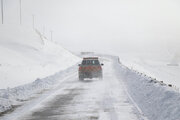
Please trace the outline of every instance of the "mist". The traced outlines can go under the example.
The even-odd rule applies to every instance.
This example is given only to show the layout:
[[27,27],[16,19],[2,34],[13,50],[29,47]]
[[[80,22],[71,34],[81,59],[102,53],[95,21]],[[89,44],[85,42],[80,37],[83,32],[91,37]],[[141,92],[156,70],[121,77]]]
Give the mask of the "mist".
[[180,0],[0,0],[0,98],[0,120],[28,120],[64,119],[77,120],[87,120],[91,119],[98,120],[117,120],[121,119],[128,120],[180,120],[180,36]]
[[[179,50],[180,41],[179,43],[180,35],[180,7],[179,9],[180,2],[177,0],[135,0],[137,1],[129,0],[62,0],[22,0],[22,25],[32,27],[32,15],[35,15],[35,27],[40,31],[44,33],[46,37],[50,39],[50,31],[53,31],[53,40],[59,43],[66,48],[73,52],[78,51],[92,51],[115,54],[119,54],[123,53],[127,54],[136,53],[140,53],[147,54],[145,53],[162,54],[179,54],[180,48]],[[4,9],[5,13],[5,24],[19,24],[19,0],[6,0]]]

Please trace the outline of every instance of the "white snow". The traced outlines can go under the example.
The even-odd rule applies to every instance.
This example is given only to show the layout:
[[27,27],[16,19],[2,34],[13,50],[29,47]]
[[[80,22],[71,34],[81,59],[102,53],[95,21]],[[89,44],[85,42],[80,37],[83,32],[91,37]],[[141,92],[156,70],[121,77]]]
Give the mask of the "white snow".
[[[77,72],[77,65],[75,65],[65,70],[58,72],[55,74],[42,79],[38,79],[31,83],[20,86],[10,89],[6,89],[0,90],[0,113],[2,113],[12,109],[17,106],[22,106],[23,109],[25,106],[25,110],[24,109],[17,114],[24,113],[27,109],[29,110],[33,107],[35,106],[32,106],[40,103],[40,102],[50,95],[55,91],[61,86],[62,82],[66,81],[70,76]],[[15,114],[16,118],[18,116],[16,113],[16,112],[9,116],[11,116]],[[33,100],[33,104],[32,102]],[[31,103],[28,103],[29,102]],[[5,117],[6,119],[6,116]]]
[[119,76],[123,79],[125,84],[126,84],[128,93],[129,93],[132,98],[142,111],[146,117],[148,117],[149,120],[179,120],[180,116],[180,97],[179,92],[175,89],[166,85],[166,84],[160,82],[154,79],[136,71],[128,68],[122,65],[119,65],[117,68],[119,72],[118,73]]
[[71,53],[66,50],[56,43],[50,41],[45,38],[36,30],[20,26],[11,26],[1,25],[0,28],[0,79],[1,81],[0,88],[4,88],[13,87],[32,82],[38,78],[43,78],[53,74],[61,70],[63,70],[71,66],[79,61],[79,58],[75,56]]
[[[158,53],[158,55],[140,55],[136,56],[124,55],[119,55],[122,63],[130,68],[131,68],[152,77],[157,79],[158,81],[162,81],[167,84],[171,84],[178,89],[180,88],[180,70],[180,66],[167,65],[170,64],[171,64],[172,60],[172,57],[168,55],[163,55]],[[179,64],[180,62],[179,60],[175,62],[177,63],[172,63],[174,64]]]
[[[170,87],[165,84],[143,74],[129,68],[121,64],[119,64],[118,57],[103,55],[105,57],[101,59],[105,62],[104,71],[105,79],[101,81],[90,82],[88,83],[78,82],[77,77],[77,66],[58,73],[53,76],[42,79],[38,79],[32,83],[26,85],[11,89],[1,90],[0,95],[3,96],[0,103],[4,102],[4,106],[0,106],[2,111],[4,108],[8,109],[16,105],[22,104],[24,100],[27,100],[31,97],[35,97],[37,92],[41,93],[42,91],[54,88],[56,86],[53,92],[45,93],[45,96],[50,96],[49,99],[43,99],[46,97],[43,97],[36,101],[35,104],[30,103],[28,108],[38,110],[46,106],[46,101],[52,101],[56,95],[62,94],[62,95],[67,93],[67,90],[75,89],[84,91],[83,94],[78,95],[72,102],[72,106],[67,106],[68,113],[72,110],[72,112],[77,111],[78,115],[82,117],[87,115],[91,115],[91,112],[84,113],[82,109],[89,107],[86,111],[93,111],[94,109],[98,110],[100,106],[101,110],[99,112],[99,119],[105,120],[111,119],[115,120],[119,118],[133,120],[138,118],[144,120],[179,120],[180,116],[180,97],[178,92],[174,88]],[[20,118],[21,114],[17,112],[9,116],[11,117],[15,116]],[[23,108],[18,111],[27,110],[27,106]],[[92,116],[93,115],[97,116],[98,114],[93,112]],[[62,84],[61,82],[63,79],[66,81]],[[69,76],[69,78],[65,79],[65,76]],[[110,109],[109,113],[106,109]],[[82,112],[80,115],[78,111]],[[27,111],[22,111],[25,113]],[[75,118],[78,116],[74,116]],[[41,101],[46,100],[43,102]]]
[[[53,119],[72,120],[77,119],[88,120],[92,119],[107,120],[118,120],[122,119],[129,120],[146,120],[142,116],[138,111],[125,91],[124,87],[124,83],[122,83],[122,79],[117,78],[114,71],[115,71],[114,66],[113,68],[114,61],[108,58],[102,58],[104,65],[105,63],[104,70],[104,79],[102,80],[97,79],[81,81],[78,80],[77,67],[75,67],[74,72],[69,72],[69,76],[64,82],[56,81],[57,86],[49,92],[45,92],[46,96],[36,102],[32,101],[30,105],[23,107],[12,114],[8,116],[3,117],[2,120],[8,120],[12,118],[15,120],[21,120],[21,119],[25,120],[33,118],[34,119]],[[54,76],[54,78],[59,79],[63,79],[63,76]],[[32,113],[39,112],[37,116]],[[43,112],[45,109],[45,115]],[[41,97],[44,95],[42,93]]]
[[[80,59],[56,43],[53,42],[46,39],[39,31],[21,26],[8,26],[4,25],[0,27],[0,78],[1,82],[0,87],[0,113],[6,112],[7,110],[11,110],[17,106],[24,104],[28,100],[32,99],[47,90],[51,89],[59,83],[60,83],[65,76],[69,76],[69,73],[74,73],[78,67],[74,67]],[[100,112],[100,119],[106,119],[108,118],[115,119],[119,118],[136,119],[137,116],[130,114],[135,108],[139,111],[140,118],[145,120],[146,116],[150,120],[179,120],[180,116],[180,98],[178,90],[168,86],[166,84],[172,84],[180,87],[179,77],[180,67],[178,66],[167,66],[169,60],[161,58],[157,60],[144,58],[132,57],[127,58],[125,57],[119,58],[127,67],[121,64],[119,65],[117,57],[115,57],[104,55],[105,58],[100,59],[106,62],[110,61],[113,62],[115,72],[117,73],[117,78],[112,74],[106,73],[106,79],[111,80],[110,84],[98,82],[97,89],[91,89],[91,94],[84,95],[84,99],[81,101],[87,101],[89,95],[95,98],[100,95],[101,104],[102,109],[111,108],[113,105],[118,111],[111,111],[108,117],[104,112]],[[120,103],[112,101],[119,99],[120,96],[123,103],[129,98],[134,105],[129,105],[118,107]],[[119,79],[121,83],[121,89],[123,86],[123,90],[118,88],[117,79]],[[100,93],[94,96],[95,91],[101,88]],[[125,116],[120,116],[123,111]],[[113,88],[109,93],[108,89]],[[106,68],[111,69],[111,67],[106,66]],[[99,96],[96,100],[99,101]],[[112,61],[107,59],[114,59]],[[152,78],[156,78],[158,81]],[[164,83],[158,82],[163,81]],[[109,86],[108,88],[104,86]],[[126,92],[126,95],[123,93]]]
[[[58,44],[48,40],[44,37],[43,37],[39,31],[29,28],[21,26],[15,26],[1,25],[0,28],[0,83],[0,113],[13,108],[21,102],[30,98],[35,95],[34,93],[40,92],[47,88],[53,84],[55,84],[56,79],[47,76],[53,75],[59,71],[63,71],[72,66],[76,64],[80,59],[62,47]],[[66,74],[62,72],[65,76]],[[41,78],[46,78],[44,79]]]

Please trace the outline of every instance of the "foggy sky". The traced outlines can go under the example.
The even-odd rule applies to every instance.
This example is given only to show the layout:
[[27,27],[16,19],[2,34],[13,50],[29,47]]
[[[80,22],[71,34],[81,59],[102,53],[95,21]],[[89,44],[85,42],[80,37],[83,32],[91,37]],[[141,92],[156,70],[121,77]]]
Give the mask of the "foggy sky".
[[[151,52],[155,53],[160,52],[174,51],[179,51],[180,41],[180,2],[177,0],[22,0],[22,20],[24,26],[32,27],[32,14],[36,15],[35,16],[35,27],[41,31],[45,28],[45,35],[50,39],[50,30],[53,30],[53,40],[58,42],[68,49],[72,51],[95,51],[107,53],[112,53],[116,54],[123,53],[144,52],[142,53]],[[18,0],[5,0],[5,24],[18,24],[19,20],[19,7]]]

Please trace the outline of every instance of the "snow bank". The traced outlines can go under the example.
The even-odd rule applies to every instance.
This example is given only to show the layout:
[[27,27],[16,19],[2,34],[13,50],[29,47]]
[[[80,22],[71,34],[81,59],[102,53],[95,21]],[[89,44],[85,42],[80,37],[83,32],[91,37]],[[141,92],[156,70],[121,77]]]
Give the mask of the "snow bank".
[[127,87],[127,91],[128,91],[132,98],[137,104],[149,120],[179,120],[180,116],[180,96],[179,94],[174,88],[170,87],[163,83],[149,77],[144,74],[138,72],[130,69],[120,64],[120,65],[115,64],[116,70],[117,68],[119,72],[117,73],[124,81]]
[[[36,93],[40,93],[46,89],[48,89],[57,83],[57,78],[62,75],[66,75],[67,70],[66,69],[76,64],[80,59],[56,43],[53,42],[46,39],[39,31],[28,28],[21,26],[13,26],[1,25],[0,28],[0,83],[1,81],[0,88],[0,113],[2,113],[12,109],[18,105],[22,104],[22,102],[27,100],[34,96]],[[57,74],[56,73],[60,71],[64,71]],[[56,74],[54,76],[50,76],[50,75]]]
[[74,55],[66,50],[56,43],[52,42],[48,40],[44,37],[36,30],[35,30],[21,26],[13,26],[1,25],[0,28],[0,79],[1,83],[0,85],[0,89],[4,89],[10,87],[14,87],[32,82],[38,78],[43,78],[53,74],[61,70],[63,70],[75,64],[79,61],[79,58]]
[[14,88],[2,89],[0,91],[0,114],[4,113],[10,110],[11,110],[17,106],[21,105],[28,100],[37,96],[47,90],[53,89],[54,88],[62,82],[64,78],[70,74],[75,73],[73,72],[77,71],[77,64],[73,66],[68,68],[68,69],[58,72],[55,74],[42,79],[36,79],[34,82],[20,86]]
[[130,68],[132,68],[136,70],[146,74],[147,75],[155,78],[166,83],[167,84],[171,84],[178,89],[180,89],[180,83],[179,78],[180,80],[180,66],[171,66],[167,64],[170,64],[171,60],[172,57],[171,57],[167,55],[163,55],[159,56],[149,55],[149,57],[148,57],[145,55],[140,55],[138,56],[120,56],[122,63]]

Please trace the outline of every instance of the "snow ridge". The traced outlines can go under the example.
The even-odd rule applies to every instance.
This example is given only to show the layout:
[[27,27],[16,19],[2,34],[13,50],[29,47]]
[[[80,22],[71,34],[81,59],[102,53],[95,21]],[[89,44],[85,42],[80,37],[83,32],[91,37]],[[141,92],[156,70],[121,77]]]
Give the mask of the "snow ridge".
[[62,79],[63,78],[67,76],[71,73],[75,71],[76,71],[77,67],[77,64],[63,71],[58,72],[55,74],[42,79],[37,78],[34,82],[20,86],[14,88],[2,89],[0,91],[0,114],[8,111],[13,109],[15,107],[21,105],[28,100],[37,96],[47,90],[49,90],[56,86],[58,82],[60,82]]
[[115,67],[117,68],[119,72],[117,73],[124,81],[127,87],[127,90],[129,94],[130,94],[132,98],[137,104],[144,114],[150,120],[179,120],[180,116],[180,97],[179,93],[175,89],[150,77],[146,76],[146,75],[130,69],[121,64]]

